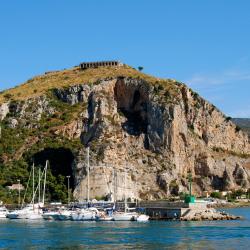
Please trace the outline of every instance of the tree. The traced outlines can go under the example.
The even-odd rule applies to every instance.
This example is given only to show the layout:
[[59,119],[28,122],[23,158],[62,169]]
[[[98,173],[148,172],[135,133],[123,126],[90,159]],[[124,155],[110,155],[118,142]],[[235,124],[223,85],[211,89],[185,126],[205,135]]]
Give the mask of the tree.
[[141,66],[139,66],[138,69],[140,71],[142,71],[144,68]]
[[220,199],[222,198],[222,196],[220,192],[212,192],[210,195],[210,197]]

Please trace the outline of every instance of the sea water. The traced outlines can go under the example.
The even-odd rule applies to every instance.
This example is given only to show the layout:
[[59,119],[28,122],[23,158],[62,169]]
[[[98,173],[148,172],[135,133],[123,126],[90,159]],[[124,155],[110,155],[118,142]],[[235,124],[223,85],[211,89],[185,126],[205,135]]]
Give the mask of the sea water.
[[235,215],[240,215],[244,217],[244,220],[234,221],[214,221],[192,222],[168,221],[151,221],[142,223],[136,222],[84,222],[58,221],[40,221],[10,220],[6,219],[0,220],[0,249],[113,249],[193,249],[250,249],[250,208],[239,208],[226,210]]

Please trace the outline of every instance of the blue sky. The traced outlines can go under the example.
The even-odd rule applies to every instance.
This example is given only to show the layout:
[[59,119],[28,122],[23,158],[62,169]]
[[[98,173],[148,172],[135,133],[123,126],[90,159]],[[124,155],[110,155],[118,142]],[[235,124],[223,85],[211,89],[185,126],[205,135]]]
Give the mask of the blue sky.
[[0,1],[0,90],[15,86],[38,74],[50,70],[67,68],[78,64],[82,61],[113,59],[118,59],[134,67],[143,66],[146,73],[166,78],[173,78],[186,83],[209,101],[213,103],[229,116],[238,117],[250,117],[250,103],[249,99],[250,87],[250,1],[245,0],[114,0],[21,0]]

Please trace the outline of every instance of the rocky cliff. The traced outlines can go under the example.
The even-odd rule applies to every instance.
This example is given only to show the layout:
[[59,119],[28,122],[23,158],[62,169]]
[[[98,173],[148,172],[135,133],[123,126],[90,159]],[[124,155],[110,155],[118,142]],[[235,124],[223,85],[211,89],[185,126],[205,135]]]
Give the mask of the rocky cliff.
[[[182,83],[172,80],[157,79],[140,73],[124,65],[120,68],[94,69],[83,71],[76,68],[63,73],[56,73],[51,76],[43,76],[26,83],[24,87],[30,89],[32,84],[37,86],[30,96],[26,96],[16,89],[2,93],[2,103],[0,107],[1,130],[1,163],[4,169],[27,165],[34,159],[37,164],[43,164],[46,159],[50,159],[52,175],[58,180],[58,176],[69,175],[73,176],[71,185],[74,190],[75,199],[86,199],[87,173],[86,163],[87,147],[90,147],[90,194],[91,198],[104,197],[116,194],[116,199],[122,199],[125,191],[130,198],[151,199],[157,199],[187,191],[187,173],[191,170],[193,178],[193,189],[199,195],[202,191],[217,189],[222,190],[244,188],[250,187],[250,147],[248,135],[241,130],[214,106],[206,101]],[[43,86],[39,92],[39,84],[56,81],[54,79],[63,79],[59,84],[53,84],[53,88]],[[50,192],[56,192],[52,187]]]

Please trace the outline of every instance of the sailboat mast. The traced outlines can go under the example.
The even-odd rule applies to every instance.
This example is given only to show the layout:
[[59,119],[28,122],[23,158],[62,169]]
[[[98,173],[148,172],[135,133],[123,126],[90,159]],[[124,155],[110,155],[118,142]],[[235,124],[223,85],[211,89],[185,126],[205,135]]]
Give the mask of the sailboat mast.
[[45,173],[44,177],[43,192],[42,204],[44,205],[45,201],[45,197],[46,183],[46,177],[48,164],[48,160],[46,160],[46,166],[45,164],[44,175]]
[[89,178],[90,170],[89,155],[89,145],[87,148],[87,200],[89,203],[90,197],[90,192],[89,188],[90,182]]
[[117,192],[117,173],[113,166],[112,174],[113,176],[113,201],[114,205],[113,206],[113,210],[117,209],[116,208]]
[[112,182],[113,186],[112,184],[113,191],[111,188],[112,192],[111,190],[112,194],[111,201],[114,202],[115,202],[115,179],[114,168],[112,168]]
[[40,186],[41,182],[40,177],[41,179],[40,172],[40,168],[39,166],[38,176],[39,174],[38,178],[39,176],[38,185],[38,201],[39,205],[41,200],[40,199],[41,197],[40,198],[41,194],[41,186],[40,188],[41,184]]
[[125,189],[124,187],[125,193],[124,197],[125,199],[125,205],[124,203],[125,207],[125,212],[127,212],[127,197],[126,193],[127,183],[127,174],[125,169],[125,178],[124,183]]
[[33,208],[34,210],[34,202],[35,198],[34,187],[34,163],[33,161],[32,172],[32,195],[33,199],[32,197]]

